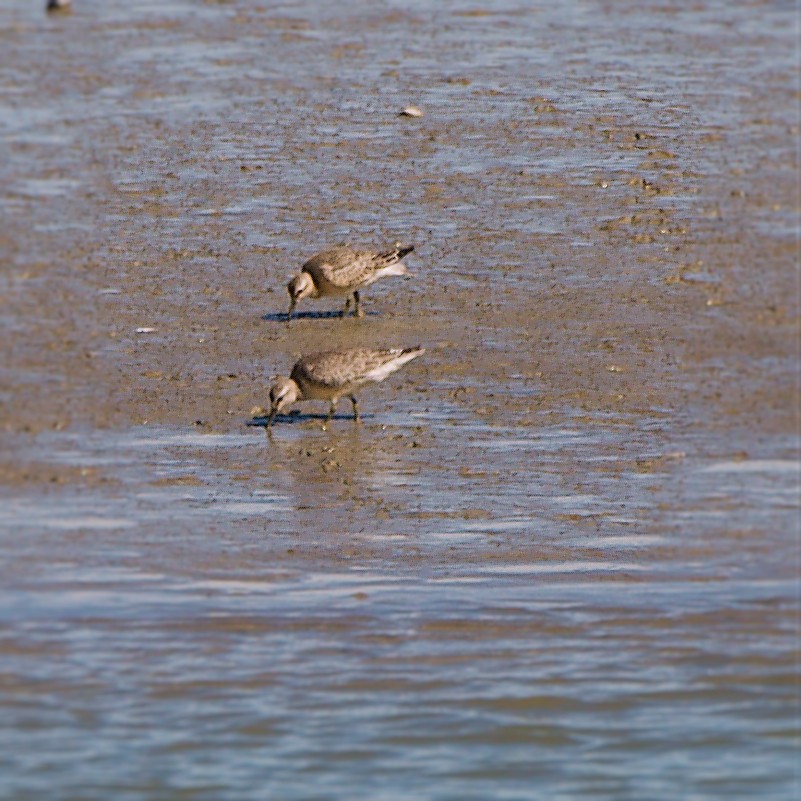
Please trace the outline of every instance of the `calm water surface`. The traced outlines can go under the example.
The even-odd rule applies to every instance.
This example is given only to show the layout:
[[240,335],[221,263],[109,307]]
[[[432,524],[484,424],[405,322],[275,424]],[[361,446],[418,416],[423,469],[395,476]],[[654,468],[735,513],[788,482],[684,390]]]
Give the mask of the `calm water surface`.
[[[66,797],[247,798],[256,786],[274,797],[480,798],[579,797],[791,798],[797,777],[797,576],[772,548],[792,552],[789,524],[799,479],[797,460],[698,460],[676,455],[682,467],[658,476],[621,473],[609,485],[589,460],[623,444],[614,435],[578,430],[547,430],[522,441],[503,431],[485,452],[496,467],[526,446],[533,467],[498,499],[494,519],[388,517],[366,530],[343,533],[348,512],[330,514],[331,532],[316,535],[334,552],[299,567],[290,559],[275,559],[274,538],[303,522],[290,490],[243,491],[202,466],[210,449],[231,449],[233,437],[145,429],[120,438],[49,435],[48,449],[68,462],[109,467],[128,491],[54,491],[48,498],[22,496],[4,506],[1,519],[5,560],[0,618],[3,655],[3,790],[8,798],[49,797],[56,782]],[[381,492],[434,510],[448,497],[447,480],[434,498],[425,472],[394,481],[385,467]],[[160,487],[138,482],[146,455],[160,477],[195,470],[206,479],[202,487]],[[557,491],[570,461],[583,462],[596,492]],[[301,532],[287,536],[288,553],[309,539]],[[263,447],[259,436],[243,447]]]

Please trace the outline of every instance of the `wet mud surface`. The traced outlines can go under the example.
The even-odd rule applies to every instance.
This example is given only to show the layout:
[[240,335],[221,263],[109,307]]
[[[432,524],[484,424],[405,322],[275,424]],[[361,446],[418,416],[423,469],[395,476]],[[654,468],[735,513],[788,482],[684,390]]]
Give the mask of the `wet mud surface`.
[[[76,1],[73,12],[55,16],[0,1],[0,37],[2,414],[0,624],[2,646],[0,796],[33,799],[57,784],[66,798],[245,798],[258,786],[281,798],[629,798],[792,797],[797,788],[798,350],[798,60],[792,3],[600,4],[361,4],[198,2],[106,4]],[[354,425],[347,400],[325,432],[323,403],[278,418],[269,438],[249,417],[300,354],[328,348],[416,346],[428,352],[359,398],[363,421]],[[285,282],[314,251],[340,241],[378,247],[398,240],[415,244],[407,278],[386,278],[363,292],[364,319],[338,319],[338,299],[305,302],[287,326]],[[397,116],[410,103],[424,110],[421,119]]]

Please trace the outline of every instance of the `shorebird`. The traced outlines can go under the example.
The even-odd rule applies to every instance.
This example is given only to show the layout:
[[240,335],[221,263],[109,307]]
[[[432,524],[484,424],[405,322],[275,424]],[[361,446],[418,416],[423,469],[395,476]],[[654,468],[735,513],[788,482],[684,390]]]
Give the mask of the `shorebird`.
[[289,378],[279,377],[270,389],[270,400],[271,406],[266,426],[268,430],[275,415],[298,401],[313,400],[330,400],[330,408],[323,427],[324,431],[334,414],[337,403],[342,396],[349,397],[353,405],[354,420],[359,421],[358,404],[354,392],[366,384],[380,382],[408,362],[425,352],[425,348],[417,347],[402,349],[357,349],[322,352],[304,357],[296,362]]
[[359,290],[386,276],[400,276],[408,272],[400,260],[415,248],[396,243],[391,249],[381,252],[357,250],[347,246],[338,246],[317,253],[302,266],[300,273],[288,283],[287,288],[290,300],[287,322],[291,319],[292,313],[299,300],[308,297],[314,298],[331,296],[346,297],[345,307],[341,314],[343,318],[350,307],[351,295],[355,302],[354,316],[361,317]]

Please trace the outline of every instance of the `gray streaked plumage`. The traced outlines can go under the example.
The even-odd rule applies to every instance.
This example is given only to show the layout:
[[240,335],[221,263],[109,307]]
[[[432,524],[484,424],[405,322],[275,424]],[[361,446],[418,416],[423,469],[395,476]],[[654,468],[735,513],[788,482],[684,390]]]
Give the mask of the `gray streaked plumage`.
[[353,403],[354,419],[359,420],[357,401],[354,394],[355,390],[367,384],[380,382],[408,362],[425,352],[424,348],[418,347],[402,349],[356,349],[316,353],[302,358],[295,364],[289,378],[282,377],[277,379],[270,390],[271,405],[267,424],[269,428],[276,413],[287,408],[297,401],[310,400],[330,400],[330,407],[324,428],[333,416],[337,402],[343,396],[349,397]]
[[342,313],[343,318],[349,308],[352,295],[355,301],[354,316],[361,316],[359,290],[386,276],[397,276],[406,274],[406,269],[401,260],[415,248],[397,243],[390,249],[380,252],[357,250],[347,246],[340,246],[328,249],[314,255],[301,267],[301,271],[287,285],[290,302],[288,321],[298,301],[306,297],[346,297],[345,307]]

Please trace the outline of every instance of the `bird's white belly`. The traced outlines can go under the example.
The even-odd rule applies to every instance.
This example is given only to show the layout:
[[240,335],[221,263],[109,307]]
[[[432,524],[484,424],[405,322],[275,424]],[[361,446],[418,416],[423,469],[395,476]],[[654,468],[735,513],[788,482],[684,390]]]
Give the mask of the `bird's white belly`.
[[343,297],[351,295],[355,289],[359,287],[345,287],[337,286],[326,281],[322,281],[320,285],[317,296],[336,297]]
[[342,385],[335,387],[303,381],[301,387],[304,399],[313,400],[324,400],[331,401],[351,393],[355,388],[355,384]]

